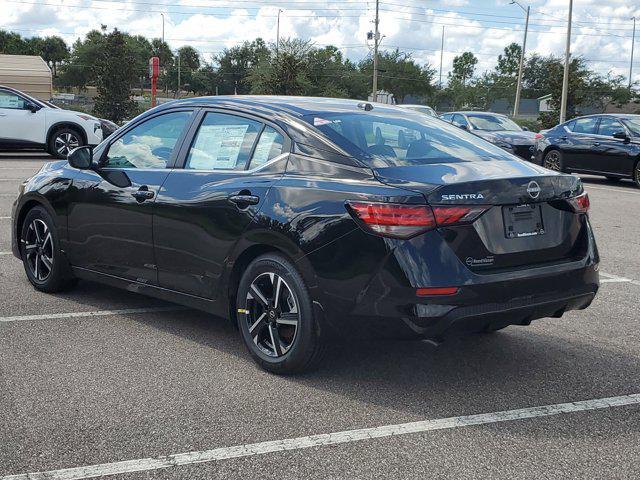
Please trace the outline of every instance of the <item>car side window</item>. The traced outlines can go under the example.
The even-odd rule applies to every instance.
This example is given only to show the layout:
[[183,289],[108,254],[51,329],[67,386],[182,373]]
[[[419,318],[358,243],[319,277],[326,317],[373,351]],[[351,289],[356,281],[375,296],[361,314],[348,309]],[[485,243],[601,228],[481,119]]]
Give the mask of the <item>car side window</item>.
[[445,120],[443,121],[451,122],[452,115],[450,114],[443,114],[442,116],[441,114],[441,119]]
[[625,131],[625,129],[621,123],[617,120],[613,118],[606,117],[602,117],[599,125],[598,132],[599,135],[608,136],[612,136],[616,133]]
[[21,97],[11,92],[5,91],[0,91],[0,108],[8,109],[21,110],[26,109],[26,101]]
[[241,170],[245,168],[257,137],[262,127],[262,123],[248,118],[227,114],[208,112],[205,116],[199,128],[189,152],[185,167],[187,169],[218,170]]
[[109,146],[103,166],[107,168],[130,168],[145,169],[166,168],[178,140],[188,122],[191,112],[183,111],[164,114],[152,118],[131,129]]
[[575,133],[593,134],[596,133],[597,117],[589,117],[585,118],[577,119],[574,126],[572,130],[574,134]]
[[575,127],[575,121],[572,121],[565,124],[565,128],[570,131],[573,132],[573,131]]
[[269,126],[265,126],[256,146],[250,163],[250,168],[256,168],[264,164],[283,153],[284,137],[273,128]]

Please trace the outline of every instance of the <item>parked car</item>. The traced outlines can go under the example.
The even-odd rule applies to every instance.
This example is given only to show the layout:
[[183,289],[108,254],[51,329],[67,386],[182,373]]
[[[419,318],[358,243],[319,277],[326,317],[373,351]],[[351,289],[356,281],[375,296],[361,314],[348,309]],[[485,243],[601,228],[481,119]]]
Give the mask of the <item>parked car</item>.
[[536,144],[536,162],[550,169],[558,171],[594,174],[604,176],[613,181],[630,177],[640,189],[640,115],[601,114],[581,117],[568,121],[542,133]]
[[[101,124],[103,135],[103,140],[116,131],[120,127],[116,123],[106,119],[98,118]],[[49,101],[42,101],[46,106],[55,109],[60,109],[62,108]]]
[[[198,308],[234,320],[251,355],[266,370],[282,373],[301,371],[318,362],[330,333],[425,338],[439,341],[462,332],[491,332],[512,324],[525,325],[541,317],[561,317],[566,311],[587,308],[598,290],[598,252],[587,214],[590,203],[579,179],[520,160],[485,141],[434,118],[395,107],[347,100],[295,97],[217,97],[182,99],[153,109],[132,120],[96,148],[76,148],[66,161],[50,162],[23,184],[12,210],[12,252],[23,261],[26,275],[36,289],[51,293],[74,285],[75,278],[93,280]],[[398,145],[398,131],[411,131],[413,140],[404,146]]]
[[430,107],[425,105],[411,104],[402,104],[397,106],[408,109],[422,113],[428,115],[435,117],[438,117],[438,115],[434,109]]
[[59,158],[65,158],[70,151],[78,146],[99,144],[104,139],[103,126],[100,120],[88,114],[51,107],[47,104],[12,88],[0,86],[0,149],[41,149]]
[[529,161],[533,160],[535,144],[536,134],[520,127],[518,124],[504,115],[488,112],[452,112],[441,115],[441,118],[490,142],[524,159]]

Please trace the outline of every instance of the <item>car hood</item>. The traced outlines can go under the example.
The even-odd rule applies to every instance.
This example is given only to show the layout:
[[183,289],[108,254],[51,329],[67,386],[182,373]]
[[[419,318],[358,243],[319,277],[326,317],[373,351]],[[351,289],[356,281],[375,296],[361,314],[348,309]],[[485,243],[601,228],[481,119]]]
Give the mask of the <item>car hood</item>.
[[503,131],[493,132],[477,130],[474,130],[473,133],[482,138],[491,142],[501,141],[513,145],[534,145],[536,133],[527,131]]

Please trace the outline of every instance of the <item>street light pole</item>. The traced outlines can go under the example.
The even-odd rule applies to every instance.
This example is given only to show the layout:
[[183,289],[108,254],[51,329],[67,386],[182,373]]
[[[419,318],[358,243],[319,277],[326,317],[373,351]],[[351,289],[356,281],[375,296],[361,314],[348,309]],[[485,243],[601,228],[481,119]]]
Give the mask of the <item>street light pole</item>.
[[280,15],[283,10],[281,9],[278,10],[277,19],[277,30],[276,49],[276,55],[277,57],[279,53],[279,49],[280,29]]
[[516,91],[516,95],[514,107],[514,111],[513,116],[517,117],[519,113],[519,109],[521,97],[521,92],[523,76],[523,69],[526,47],[528,31],[530,12],[530,5],[525,9],[520,3],[515,0],[512,0],[511,4],[515,4],[517,5],[526,12],[526,18],[524,35],[523,42],[520,59]]
[[440,62],[439,83],[440,88],[442,88],[442,81],[443,61],[444,44],[445,34],[445,27],[443,24],[442,28],[441,49]]
[[161,13],[162,19],[162,42],[164,45],[165,37],[165,18],[163,13]]
[[633,72],[634,50],[635,39],[636,29],[636,17],[632,17],[633,21],[633,31],[631,47],[631,58],[630,62],[629,79],[629,89],[633,88],[632,87],[633,82],[632,78]]
[[379,35],[379,0],[376,0],[375,22],[374,37],[374,46],[373,69],[373,79],[372,98],[373,102],[377,102],[378,80],[378,57]]
[[566,122],[568,93],[569,78],[570,60],[570,48],[571,36],[572,16],[573,0],[569,0],[569,5],[568,22],[566,44],[565,59],[563,83],[561,102],[560,119],[560,123]]

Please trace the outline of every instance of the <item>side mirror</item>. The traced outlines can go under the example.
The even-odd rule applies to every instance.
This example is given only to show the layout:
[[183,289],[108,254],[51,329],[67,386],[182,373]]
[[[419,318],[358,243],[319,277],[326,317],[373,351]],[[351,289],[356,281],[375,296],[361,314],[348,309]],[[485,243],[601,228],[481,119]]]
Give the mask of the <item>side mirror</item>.
[[629,138],[626,132],[624,131],[618,131],[620,132],[615,132],[613,135],[614,138],[622,140],[629,140]]
[[455,126],[458,126],[460,129],[467,130],[468,132],[469,128],[467,125],[459,124],[457,125]]
[[77,148],[76,148],[69,153],[67,159],[70,165],[74,168],[85,170],[92,168],[92,148],[88,146],[82,146]]
[[524,126],[522,128],[523,131],[530,131],[528,127]]
[[26,104],[25,107],[28,110],[32,112],[30,113],[36,113],[41,107],[33,103],[30,102]]

